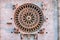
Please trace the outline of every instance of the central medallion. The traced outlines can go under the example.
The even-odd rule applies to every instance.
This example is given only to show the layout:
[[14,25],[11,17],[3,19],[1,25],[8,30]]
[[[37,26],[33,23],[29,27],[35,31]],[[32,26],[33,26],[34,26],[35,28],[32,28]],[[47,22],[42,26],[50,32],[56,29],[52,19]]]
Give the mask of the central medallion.
[[27,20],[31,20],[31,17],[29,16],[26,17]]

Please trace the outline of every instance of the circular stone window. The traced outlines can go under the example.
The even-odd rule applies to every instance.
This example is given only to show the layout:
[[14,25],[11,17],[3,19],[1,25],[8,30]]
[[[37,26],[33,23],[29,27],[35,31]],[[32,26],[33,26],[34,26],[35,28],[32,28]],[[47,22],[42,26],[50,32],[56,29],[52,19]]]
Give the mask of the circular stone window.
[[27,4],[24,4],[18,7],[15,12],[14,17],[14,21],[17,27],[22,31],[27,32],[29,32],[38,31],[36,30],[40,29],[41,25],[42,26],[44,18],[42,11],[37,5],[29,3],[25,3]]

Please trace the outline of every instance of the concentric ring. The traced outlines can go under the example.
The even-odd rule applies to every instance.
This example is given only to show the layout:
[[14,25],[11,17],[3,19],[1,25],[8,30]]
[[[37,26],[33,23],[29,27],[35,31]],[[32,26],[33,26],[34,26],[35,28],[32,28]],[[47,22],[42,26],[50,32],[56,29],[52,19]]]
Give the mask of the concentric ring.
[[36,5],[35,4],[27,3],[25,4],[24,4],[18,7],[15,12],[14,15],[14,21],[17,27],[19,27],[20,30],[27,32],[32,32],[38,30],[42,25],[44,20],[44,16],[41,9]]

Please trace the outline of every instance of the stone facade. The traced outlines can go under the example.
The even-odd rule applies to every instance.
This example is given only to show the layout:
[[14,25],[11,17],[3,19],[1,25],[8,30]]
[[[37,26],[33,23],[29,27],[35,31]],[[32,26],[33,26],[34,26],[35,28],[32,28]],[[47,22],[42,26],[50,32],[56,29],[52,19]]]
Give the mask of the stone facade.
[[60,40],[60,0],[58,0],[58,4],[59,16],[59,40]]

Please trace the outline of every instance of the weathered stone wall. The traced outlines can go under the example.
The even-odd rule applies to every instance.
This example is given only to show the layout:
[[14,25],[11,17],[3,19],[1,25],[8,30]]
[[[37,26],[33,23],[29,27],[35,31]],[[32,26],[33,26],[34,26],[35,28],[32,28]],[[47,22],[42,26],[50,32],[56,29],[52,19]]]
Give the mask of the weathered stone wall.
[[[2,36],[0,36],[1,40],[13,40],[14,38],[15,40],[19,40],[20,39],[20,35],[17,35],[17,34],[11,34],[9,30],[10,30],[11,27],[11,31],[13,28],[12,27],[14,25],[10,26],[6,24],[1,24],[2,26],[1,26],[2,31],[0,33],[2,33],[0,35],[2,34]],[[0,0],[0,5],[2,5],[2,6],[0,6],[0,8],[2,8],[2,10],[3,10],[2,12],[2,15],[1,15],[3,18],[0,19],[2,20],[2,23],[5,23],[5,21],[4,21],[6,16],[4,16],[5,14],[3,15],[4,12],[3,11],[4,11],[4,8],[3,8],[6,1],[6,3],[9,3],[10,1],[12,1],[13,4],[17,3],[17,1],[19,2],[18,0],[13,1],[13,0],[10,0],[8,1],[8,0]],[[8,16],[6,19],[8,20],[6,22],[10,22],[10,19],[9,18],[13,17],[11,16],[12,14],[11,14],[12,12],[10,13],[11,15],[8,15],[8,12],[6,14]],[[59,2],[60,2],[60,0],[58,0],[58,3],[59,3],[58,5],[59,5],[58,10],[59,10],[59,15],[58,18],[59,18],[59,20],[60,20],[60,3]],[[59,25],[59,36],[60,36],[60,25]],[[8,29],[8,34],[7,31],[4,30]],[[33,0],[32,1],[31,0],[27,2],[30,2],[30,1],[33,2]],[[39,1],[39,0],[34,1],[34,2]],[[23,1],[23,2],[26,2],[26,0]],[[49,1],[50,4],[51,4],[50,1],[52,1],[52,0]],[[10,6],[7,7],[10,8]],[[9,10],[9,13],[11,10]],[[60,21],[59,21],[59,24],[60,24]],[[60,37],[59,37],[59,40],[60,40]],[[7,25],[6,27],[5,25]],[[50,38],[50,40],[52,39]],[[49,8],[50,6],[48,7]],[[9,37],[6,37],[9,36]],[[49,38],[47,39],[48,40]],[[4,2],[2,3],[2,2]],[[6,11],[6,9],[5,10]],[[49,28],[49,29],[51,29]],[[48,33],[50,33],[48,32]],[[6,36],[6,35],[8,35]],[[17,39],[17,38],[19,38]],[[21,0],[20,0],[21,1]],[[9,17],[9,18],[8,17]],[[8,19],[7,19],[8,18]],[[3,20],[4,19],[4,20]],[[2,29],[3,28],[3,29]],[[5,29],[4,29],[5,28]],[[8,28],[9,28],[9,29]],[[51,31],[51,30],[50,30]],[[5,37],[4,37],[5,36]],[[15,37],[14,37],[15,36]],[[4,37],[4,38],[3,38]],[[4,38],[5,38],[5,39]],[[8,39],[7,39],[8,38]],[[46,39],[45,40],[46,40]]]
[[58,0],[58,4],[59,8],[58,6],[59,14],[59,40],[60,40],[60,0]]

